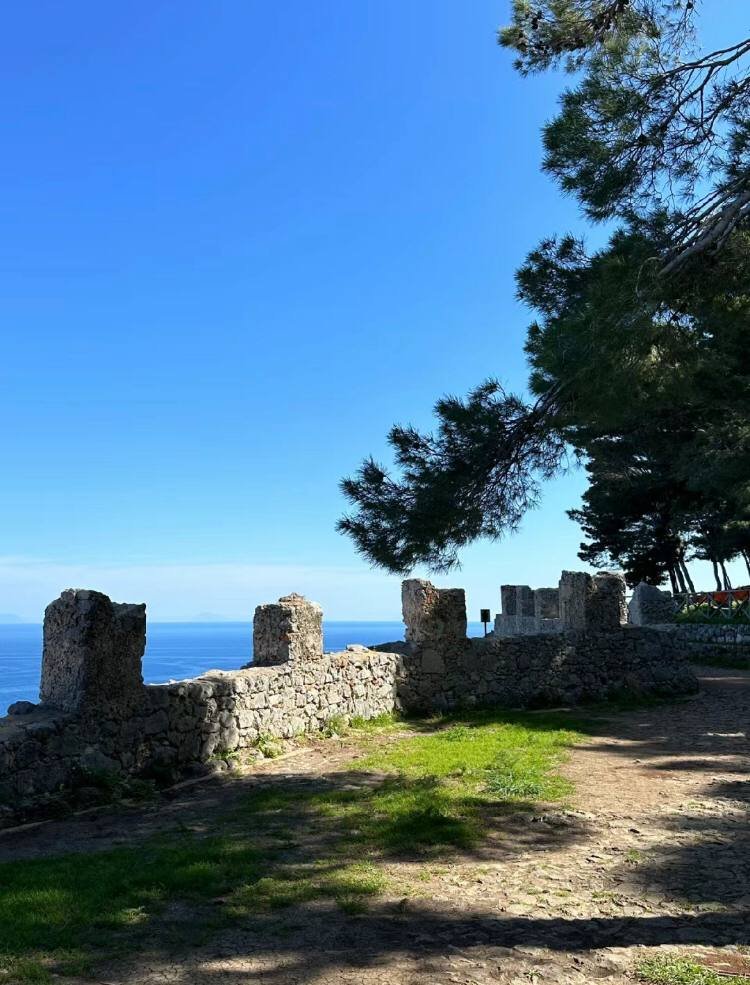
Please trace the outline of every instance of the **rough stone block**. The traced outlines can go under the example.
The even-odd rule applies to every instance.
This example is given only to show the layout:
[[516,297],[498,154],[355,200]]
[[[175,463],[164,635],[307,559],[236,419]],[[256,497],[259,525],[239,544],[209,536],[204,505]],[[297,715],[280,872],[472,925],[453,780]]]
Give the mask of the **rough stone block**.
[[594,590],[588,600],[588,605],[586,621],[586,628],[594,632],[616,630],[627,621],[627,609],[625,599],[625,580],[620,574],[609,572],[597,573],[593,580]]
[[559,590],[556,588],[539,588],[534,591],[534,615],[539,619],[555,619],[559,618]]
[[628,609],[628,620],[632,625],[642,626],[662,624],[675,622],[677,607],[670,593],[661,590],[642,581],[635,587]]
[[402,582],[402,605],[403,617],[406,628],[406,641],[416,646],[441,648],[464,642],[466,638],[467,624],[465,594],[463,589],[438,589],[427,580],[417,579],[410,579]]
[[501,611],[504,616],[514,616],[517,614],[516,609],[516,585],[503,585],[501,588]]
[[294,593],[279,599],[278,603],[261,605],[256,608],[253,623],[253,666],[268,666],[291,662],[319,661],[323,655],[322,609],[317,603],[309,601],[300,595]]
[[582,572],[563,571],[559,583],[559,608],[562,630],[585,630],[587,624],[586,620],[588,601],[594,590],[593,580],[589,574]]
[[530,586],[525,585],[521,585],[516,587],[517,596],[516,607],[518,615],[527,618],[535,616],[535,608],[534,593]]
[[47,607],[44,620],[44,637],[40,697],[45,704],[70,712],[89,713],[105,710],[116,717],[127,715],[143,697],[142,660],[146,637],[146,621],[145,604],[114,604],[105,594],[91,590],[69,589]]
[[563,571],[559,586],[559,597],[561,624],[563,630],[600,632],[618,629],[626,620],[625,591],[625,582],[620,574],[608,572],[599,573],[593,579],[588,573]]

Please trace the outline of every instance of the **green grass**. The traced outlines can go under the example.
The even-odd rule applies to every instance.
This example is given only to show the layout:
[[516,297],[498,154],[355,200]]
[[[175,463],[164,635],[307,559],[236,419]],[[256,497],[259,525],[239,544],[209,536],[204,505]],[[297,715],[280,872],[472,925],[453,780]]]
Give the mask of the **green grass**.
[[395,772],[410,779],[436,779],[448,799],[455,795],[459,801],[468,797],[482,801],[502,799],[506,801],[529,800],[558,800],[570,792],[570,787],[554,770],[578,736],[576,732],[561,726],[562,718],[551,715],[499,715],[487,712],[470,715],[432,734],[420,735],[381,749],[360,761],[357,767]]
[[656,957],[645,960],[638,965],[637,972],[640,979],[650,985],[723,985],[730,980],[735,985],[750,985],[750,979],[746,977],[734,976],[730,979],[709,969],[683,958],[675,957]]
[[349,729],[351,730],[370,733],[381,732],[388,730],[402,728],[404,727],[404,720],[394,713],[390,712],[369,718],[364,718],[361,716],[354,716],[349,723]]
[[264,733],[259,736],[255,743],[255,748],[266,758],[278,758],[283,752],[283,746],[281,742],[273,737]]
[[388,887],[383,865],[405,857],[429,860],[447,852],[473,847],[500,814],[521,804],[564,797],[571,789],[554,770],[577,736],[559,715],[479,713],[414,724],[423,731],[407,737],[396,732],[406,727],[389,716],[376,723],[349,723],[350,737],[362,745],[363,756],[343,773],[331,773],[323,780],[268,780],[231,812],[215,819],[213,836],[201,836],[182,830],[103,852],[0,864],[0,981],[47,982],[50,972],[85,968],[94,961],[148,946],[195,945],[225,924],[316,901],[329,901],[348,914],[363,913],[371,899]]

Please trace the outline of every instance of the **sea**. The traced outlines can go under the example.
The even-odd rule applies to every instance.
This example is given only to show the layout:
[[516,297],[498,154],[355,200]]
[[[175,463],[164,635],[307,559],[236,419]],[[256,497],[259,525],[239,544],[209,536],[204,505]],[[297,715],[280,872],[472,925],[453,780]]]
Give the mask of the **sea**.
[[[154,623],[148,625],[147,642],[143,663],[144,680],[148,683],[161,683],[194,677],[213,669],[237,669],[252,660],[252,625],[246,622]],[[4,715],[9,705],[18,700],[38,701],[42,645],[42,625],[27,623],[0,624],[0,715]],[[324,621],[324,647],[326,651],[342,650],[349,644],[370,645],[404,639],[403,622],[348,622]],[[483,636],[481,623],[469,624],[469,636]]]

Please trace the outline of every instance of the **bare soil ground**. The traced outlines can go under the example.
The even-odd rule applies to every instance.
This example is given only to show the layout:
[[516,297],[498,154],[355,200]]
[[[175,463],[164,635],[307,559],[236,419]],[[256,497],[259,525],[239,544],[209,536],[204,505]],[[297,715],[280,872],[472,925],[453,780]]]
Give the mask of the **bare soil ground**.
[[[444,985],[629,982],[638,959],[658,948],[702,959],[720,971],[750,974],[750,832],[748,828],[750,749],[750,672],[702,669],[702,693],[691,701],[612,715],[599,720],[562,769],[576,786],[567,806],[518,811],[493,818],[489,837],[469,852],[445,854],[433,861],[405,859],[385,864],[390,887],[360,915],[347,914],[328,902],[317,902],[255,918],[251,924],[222,931],[208,942],[176,951],[156,940],[142,951],[97,972],[96,981],[124,985]],[[98,812],[0,837],[0,859],[39,857],[64,851],[96,851],[178,826],[210,832],[218,816],[254,788],[277,783],[367,782],[346,768],[361,752],[353,740],[318,742],[279,760],[267,761],[243,773],[180,789],[153,808]]]

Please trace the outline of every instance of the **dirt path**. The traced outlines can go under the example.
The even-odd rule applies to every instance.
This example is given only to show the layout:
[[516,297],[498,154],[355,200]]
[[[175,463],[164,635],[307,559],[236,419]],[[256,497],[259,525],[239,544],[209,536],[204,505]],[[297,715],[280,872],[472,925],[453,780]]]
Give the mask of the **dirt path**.
[[[666,946],[715,961],[734,960],[733,970],[741,970],[743,949],[750,944],[750,832],[748,828],[750,749],[750,673],[705,669],[700,696],[688,702],[613,716],[597,724],[564,768],[577,787],[569,808],[532,814],[520,813],[499,819],[487,841],[475,852],[429,865],[404,862],[387,867],[395,891],[359,916],[346,915],[327,902],[277,913],[220,935],[208,945],[180,954],[161,953],[158,949],[106,970],[102,981],[143,985],[292,985],[449,985],[628,982],[637,959],[650,948]],[[65,848],[94,850],[179,823],[208,831],[215,816],[254,785],[285,777],[314,780],[345,768],[357,750],[330,740],[281,761],[267,762],[246,776],[181,790],[158,809],[116,816],[104,813],[0,838],[0,858],[34,856]]]

